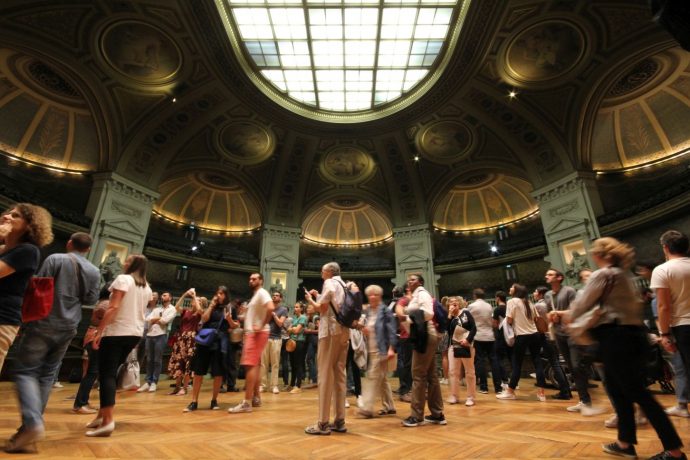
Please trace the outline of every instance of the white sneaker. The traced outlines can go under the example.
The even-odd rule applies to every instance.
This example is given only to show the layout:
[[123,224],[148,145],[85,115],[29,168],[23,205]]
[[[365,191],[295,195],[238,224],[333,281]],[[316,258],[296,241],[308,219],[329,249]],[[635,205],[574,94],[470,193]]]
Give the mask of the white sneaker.
[[345,403],[345,408],[350,408],[350,404],[348,400],[346,398]]
[[591,405],[583,404],[580,411],[581,415],[589,417],[589,416],[593,416],[602,414],[607,411],[606,410],[605,408],[601,407],[596,407]]
[[665,410],[666,414],[672,416],[676,416],[686,418],[690,418],[690,413],[687,408],[687,407],[681,405],[677,405],[672,407]]
[[451,405],[460,403],[459,402],[458,399],[455,397],[452,396],[446,400],[447,403]]
[[617,428],[618,424],[618,418],[617,414],[613,414],[612,416],[605,420],[604,425],[607,428]]
[[266,386],[262,384],[261,386],[260,384],[259,392],[265,392],[266,390]]
[[503,383],[501,384],[502,392],[503,392],[507,391],[509,387],[507,383]]
[[567,407],[566,410],[569,412],[580,412],[584,404],[582,401],[579,401],[576,405]]
[[138,393],[142,393],[148,391],[149,391],[150,386],[148,382],[145,382],[137,391]]
[[235,406],[229,409],[228,410],[229,413],[245,413],[252,412],[252,405],[247,401],[242,401],[242,402]]
[[497,399],[506,400],[513,400],[517,399],[515,394],[505,391],[504,392],[497,394],[496,397]]
[[448,385],[449,381],[447,380],[449,379],[443,378],[439,380],[439,383],[442,385]]
[[272,393],[275,394],[279,394],[280,392],[279,388],[277,387],[279,386],[274,386],[272,390]]
[[469,407],[472,406],[476,405],[475,404],[474,398],[468,397],[466,400],[465,405]]
[[149,387],[148,392],[156,392],[157,390],[157,384],[155,383],[151,383]]
[[63,385],[58,381],[57,381],[53,383],[52,387],[55,388],[62,388],[65,386]]
[[362,395],[358,396],[356,401],[357,403],[357,407],[361,409],[364,407]]

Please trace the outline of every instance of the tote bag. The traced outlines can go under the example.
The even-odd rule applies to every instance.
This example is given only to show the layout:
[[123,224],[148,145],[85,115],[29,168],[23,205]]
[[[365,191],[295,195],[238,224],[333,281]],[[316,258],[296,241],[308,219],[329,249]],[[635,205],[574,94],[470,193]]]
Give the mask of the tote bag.
[[25,323],[40,320],[46,318],[50,313],[52,308],[54,293],[54,277],[32,277],[29,281],[23,300],[22,307],[22,322]]

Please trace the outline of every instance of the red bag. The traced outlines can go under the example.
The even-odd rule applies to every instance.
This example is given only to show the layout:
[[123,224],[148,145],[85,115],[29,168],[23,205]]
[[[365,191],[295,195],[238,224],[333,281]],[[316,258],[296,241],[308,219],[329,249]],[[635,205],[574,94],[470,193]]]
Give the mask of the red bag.
[[49,315],[52,309],[54,293],[54,277],[31,277],[25,293],[22,306],[22,322],[26,323],[43,319]]

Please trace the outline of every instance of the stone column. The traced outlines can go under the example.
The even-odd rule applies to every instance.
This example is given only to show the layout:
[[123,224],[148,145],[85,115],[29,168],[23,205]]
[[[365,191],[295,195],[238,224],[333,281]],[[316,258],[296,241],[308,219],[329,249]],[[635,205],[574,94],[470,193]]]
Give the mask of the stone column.
[[97,266],[114,252],[121,262],[131,253],[142,254],[154,203],[160,194],[154,191],[129,180],[116,173],[100,173],[94,175],[94,182],[86,211],[87,215],[93,219],[90,232],[94,242],[88,258]]
[[545,259],[554,267],[565,273],[567,284],[578,285],[577,273],[582,268],[595,266],[587,254],[592,241],[600,236],[596,218],[604,212],[595,181],[595,175],[591,173],[576,172],[534,191],[533,195],[538,202],[549,254]]
[[270,291],[282,287],[285,305],[289,307],[293,306],[297,298],[297,289],[302,280],[298,278],[298,270],[299,250],[301,229],[297,227],[290,227],[265,224],[262,231],[260,263],[261,272],[264,277],[264,287]]
[[435,276],[433,262],[433,246],[431,238],[432,233],[428,224],[393,228],[393,236],[395,247],[396,277],[392,280],[396,285],[400,285],[406,281],[408,274],[415,273],[421,273],[425,281],[425,288],[434,296],[438,295],[437,282],[440,276]]

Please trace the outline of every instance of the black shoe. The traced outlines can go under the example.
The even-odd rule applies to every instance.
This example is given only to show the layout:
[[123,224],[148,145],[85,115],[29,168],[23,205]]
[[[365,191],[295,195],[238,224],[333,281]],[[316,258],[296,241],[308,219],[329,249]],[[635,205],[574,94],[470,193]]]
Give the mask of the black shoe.
[[402,421],[402,425],[406,427],[415,427],[419,426],[421,422],[414,417],[410,416]]
[[649,460],[668,460],[672,459],[687,460],[687,457],[685,453],[681,453],[681,457],[674,457],[667,451],[663,451],[649,458]]
[[217,402],[217,400],[213,399],[212,399],[210,407],[211,410],[219,410],[220,408],[220,407]]
[[182,411],[185,412],[189,412],[196,411],[198,407],[198,406],[197,402],[190,402],[188,406]]
[[558,393],[550,396],[552,399],[561,400],[570,400],[572,399],[572,395],[568,393]]
[[616,441],[611,443],[602,445],[603,451],[610,454],[624,457],[629,458],[636,459],[637,456],[634,445],[631,445],[626,448],[620,447]]
[[239,392],[240,390],[238,388],[234,387],[231,387],[227,389],[227,392]]
[[424,421],[428,423],[441,425],[445,425],[448,423],[447,422],[443,414],[439,415],[441,416],[435,417],[433,415],[429,415],[424,417]]

